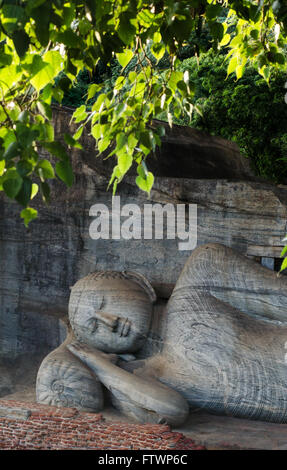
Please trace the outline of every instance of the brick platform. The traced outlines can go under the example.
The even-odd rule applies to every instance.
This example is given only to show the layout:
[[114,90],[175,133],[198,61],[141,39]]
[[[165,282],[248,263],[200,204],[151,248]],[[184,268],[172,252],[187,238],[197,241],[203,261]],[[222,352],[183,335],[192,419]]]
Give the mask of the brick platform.
[[57,450],[76,449],[121,450],[126,449],[169,450],[203,450],[202,446],[196,445],[194,441],[177,432],[171,432],[170,427],[165,425],[135,424],[107,421],[100,414],[84,413],[72,408],[59,408],[36,404],[9,400],[0,400],[0,449],[14,450],[25,449]]

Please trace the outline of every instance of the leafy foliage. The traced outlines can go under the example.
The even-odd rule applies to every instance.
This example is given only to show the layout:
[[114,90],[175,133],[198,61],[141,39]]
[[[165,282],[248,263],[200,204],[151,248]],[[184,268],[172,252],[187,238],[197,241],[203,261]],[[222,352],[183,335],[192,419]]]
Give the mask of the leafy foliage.
[[[227,77],[228,62],[225,55],[211,51],[199,57],[199,66],[194,58],[184,60],[181,66],[183,70],[188,70],[190,78],[195,87],[194,103],[201,112],[193,115],[191,125],[206,131],[214,135],[220,135],[225,138],[236,142],[245,156],[250,158],[253,166],[258,175],[279,182],[285,182],[287,178],[287,108],[284,98],[286,91],[284,87],[286,80],[286,74],[279,70],[272,73],[269,78],[269,83],[259,75],[253,67],[246,67],[244,77],[237,81],[234,73]],[[189,119],[185,117],[177,121],[178,123],[187,124]]]
[[[180,2],[156,0],[152,2],[144,0],[89,0],[85,2],[78,0],[1,0],[0,16],[0,189],[23,206],[22,216],[26,225],[36,216],[35,210],[29,206],[38,189],[46,203],[50,198],[49,180],[56,175],[69,186],[73,183],[72,167],[66,147],[77,146],[84,126],[90,125],[98,149],[101,153],[115,143],[110,155],[116,155],[117,161],[110,182],[114,191],[132,165],[136,165],[138,174],[136,181],[139,187],[149,194],[153,183],[153,177],[147,167],[147,156],[160,144],[164,128],[154,129],[151,124],[153,118],[165,113],[170,124],[184,113],[191,119],[194,106],[193,91],[187,70],[178,69],[180,53],[186,46],[193,47],[198,56],[201,51],[200,38],[203,30],[207,27],[214,50],[220,45],[230,48],[228,73],[241,77],[247,64],[254,64],[266,81],[270,80],[272,68],[285,68],[285,58],[282,52],[287,33],[287,9],[284,0],[224,0],[184,0]],[[79,125],[75,136],[65,136],[65,146],[54,140],[51,105],[52,100],[62,103],[63,97],[81,71],[85,70],[92,76],[99,61],[108,66],[117,59],[121,69],[111,79],[110,87],[95,79],[87,88],[87,102],[78,107],[73,117]],[[47,149],[56,159],[55,167],[51,168],[40,156],[39,147]],[[164,74],[155,64],[165,61]],[[188,42],[191,37],[194,41],[193,46]],[[221,20],[227,14],[226,21]]]

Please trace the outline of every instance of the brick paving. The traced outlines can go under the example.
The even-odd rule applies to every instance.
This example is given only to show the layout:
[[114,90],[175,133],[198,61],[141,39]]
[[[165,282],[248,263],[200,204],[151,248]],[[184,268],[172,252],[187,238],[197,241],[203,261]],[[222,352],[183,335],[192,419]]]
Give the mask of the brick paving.
[[27,449],[32,450],[68,450],[72,449],[123,450],[201,450],[205,448],[198,445],[191,439],[178,432],[172,432],[169,426],[165,425],[143,424],[135,424],[112,421],[106,421],[100,414],[80,412],[73,408],[58,408],[32,403],[8,400],[0,400],[0,449],[17,450]]

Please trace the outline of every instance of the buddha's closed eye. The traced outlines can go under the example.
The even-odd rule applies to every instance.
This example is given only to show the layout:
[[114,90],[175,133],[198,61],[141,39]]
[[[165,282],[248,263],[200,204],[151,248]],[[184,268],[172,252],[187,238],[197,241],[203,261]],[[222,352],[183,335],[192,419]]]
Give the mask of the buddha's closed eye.
[[105,299],[103,295],[102,297],[98,297],[96,302],[95,309],[96,310],[98,311],[103,309],[103,308],[105,304]]

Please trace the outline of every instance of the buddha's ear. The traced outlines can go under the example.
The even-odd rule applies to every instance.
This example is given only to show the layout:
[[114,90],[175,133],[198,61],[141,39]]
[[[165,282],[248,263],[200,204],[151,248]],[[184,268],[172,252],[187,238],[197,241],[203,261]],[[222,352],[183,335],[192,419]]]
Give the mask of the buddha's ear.
[[138,273],[126,271],[123,271],[122,274],[128,279],[137,283],[138,284],[145,290],[153,304],[156,300],[156,294],[152,286],[148,280],[142,275]]

